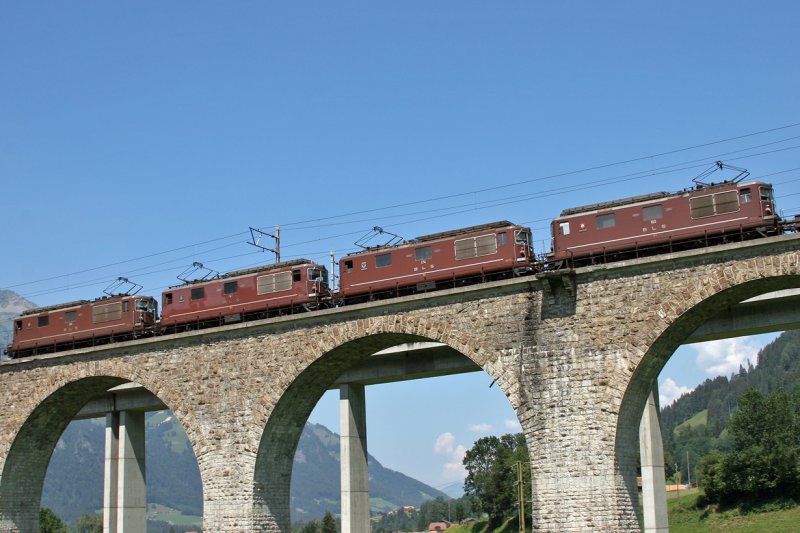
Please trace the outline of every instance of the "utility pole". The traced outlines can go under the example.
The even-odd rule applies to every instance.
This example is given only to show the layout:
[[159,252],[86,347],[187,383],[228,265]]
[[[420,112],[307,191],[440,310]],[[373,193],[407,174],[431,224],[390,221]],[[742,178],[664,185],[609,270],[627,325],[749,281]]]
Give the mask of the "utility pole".
[[517,470],[517,480],[515,484],[517,485],[517,492],[519,512],[519,533],[526,533],[525,522],[525,493],[523,479],[523,472],[522,467],[524,463],[522,461],[518,461],[515,465]]
[[[264,251],[269,251],[275,254],[276,259],[275,261],[277,265],[281,261],[280,252],[280,225],[275,225],[275,234],[270,234],[256,228],[250,227],[252,241],[248,241],[248,243]],[[261,244],[261,239],[265,236],[269,237],[275,240],[275,247],[274,249],[266,247]]]
[[691,486],[690,468],[689,457],[689,450],[686,451],[687,461],[687,486]]
[[336,273],[335,268],[336,264],[335,260],[334,251],[330,249],[330,268],[329,277],[330,279],[329,288],[332,293],[336,287]]

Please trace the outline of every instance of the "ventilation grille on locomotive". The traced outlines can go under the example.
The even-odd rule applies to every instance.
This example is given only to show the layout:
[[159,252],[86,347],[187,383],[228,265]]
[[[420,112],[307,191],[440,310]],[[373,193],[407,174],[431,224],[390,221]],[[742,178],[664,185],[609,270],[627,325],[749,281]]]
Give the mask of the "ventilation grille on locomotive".
[[738,197],[738,192],[734,190],[708,195],[692,198],[690,200],[690,210],[692,219],[697,219],[739,211],[740,207]]
[[455,255],[457,260],[462,260],[482,256],[497,254],[497,242],[495,234],[481,236],[463,239],[455,241]]
[[292,274],[291,270],[286,272],[283,272],[261,276],[257,277],[257,294],[261,295],[284,291],[290,290],[292,286]]

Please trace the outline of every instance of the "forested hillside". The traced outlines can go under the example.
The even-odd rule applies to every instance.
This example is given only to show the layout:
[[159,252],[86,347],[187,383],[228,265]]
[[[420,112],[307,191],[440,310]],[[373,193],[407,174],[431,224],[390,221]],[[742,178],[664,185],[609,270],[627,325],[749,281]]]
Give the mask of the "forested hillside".
[[781,388],[790,393],[800,390],[800,330],[786,331],[774,341],[762,349],[755,366],[741,367],[737,373],[729,377],[721,377],[707,380],[690,393],[683,396],[672,405],[662,408],[661,419],[667,475],[674,473],[676,463],[685,480],[687,469],[687,453],[692,472],[699,459],[713,450],[727,451],[730,446],[726,428],[739,399],[752,387],[764,394]]

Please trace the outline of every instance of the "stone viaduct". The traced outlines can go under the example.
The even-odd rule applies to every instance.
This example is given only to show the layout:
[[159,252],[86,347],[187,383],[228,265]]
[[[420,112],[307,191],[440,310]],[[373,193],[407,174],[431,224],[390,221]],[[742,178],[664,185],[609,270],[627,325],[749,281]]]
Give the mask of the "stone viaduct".
[[800,287],[800,235],[788,235],[706,249],[505,281],[177,335],[152,338],[0,364],[0,532],[37,532],[42,483],[51,454],[62,431],[86,402],[117,385],[132,381],[142,385],[171,409],[183,425],[198,460],[204,495],[204,530],[216,532],[290,532],[289,483],[295,448],[305,421],[320,397],[340,375],[382,349],[407,342],[434,341],[449,345],[485,370],[509,398],[526,436],[531,458],[533,526],[542,531],[629,531],[642,529],[637,511],[636,460],[641,414],[662,366],[677,347],[710,318],[751,297],[777,290]]

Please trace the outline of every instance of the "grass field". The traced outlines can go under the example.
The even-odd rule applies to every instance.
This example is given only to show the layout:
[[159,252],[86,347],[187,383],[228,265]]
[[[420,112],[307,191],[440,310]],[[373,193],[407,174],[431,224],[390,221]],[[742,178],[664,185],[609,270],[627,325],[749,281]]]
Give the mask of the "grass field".
[[[696,508],[697,500],[701,493],[698,489],[683,491],[679,495],[672,493],[668,494],[669,533],[800,533],[800,507],[766,512],[743,514],[737,510],[718,513],[706,511]],[[470,525],[453,526],[447,529],[447,533],[518,533],[516,521],[509,521],[499,529],[492,532],[487,531],[485,521]]]
[[764,512],[743,514],[736,509],[719,513],[697,509],[696,505],[700,492],[697,488],[690,491],[681,493],[680,498],[673,495],[668,499],[669,529],[670,533],[721,532],[745,533],[766,532],[785,533],[800,532],[800,506],[789,509]]

